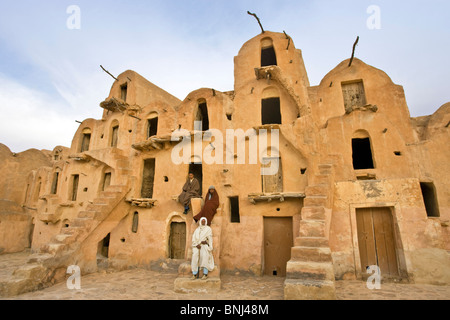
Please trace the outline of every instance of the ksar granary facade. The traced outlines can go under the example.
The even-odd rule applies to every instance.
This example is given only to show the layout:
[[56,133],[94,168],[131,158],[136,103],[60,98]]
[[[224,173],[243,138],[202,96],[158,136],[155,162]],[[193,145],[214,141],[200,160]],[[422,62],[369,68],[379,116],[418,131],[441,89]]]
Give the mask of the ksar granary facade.
[[[402,87],[393,83],[385,73],[357,59],[344,61],[326,75],[318,86],[310,86],[301,51],[295,48],[292,39],[283,33],[264,32],[245,43],[234,60],[234,90],[227,92],[204,88],[191,92],[182,102],[133,71],[125,71],[114,81],[109,95],[100,105],[103,111],[102,119],[87,119],[81,123],[69,148],[58,146],[51,152],[32,150],[13,155],[5,145],[0,148],[1,164],[0,249],[4,254],[31,248],[29,262],[0,284],[2,295],[12,295],[45,287],[67,278],[67,266],[78,265],[84,275],[106,267],[120,270],[131,267],[169,269],[179,265],[179,275],[174,277],[175,289],[189,288],[190,239],[195,227],[191,214],[200,211],[202,201],[194,198],[191,211],[185,216],[177,198],[190,170],[201,181],[203,197],[209,186],[214,185],[220,197],[220,206],[212,223],[216,269],[207,283],[193,285],[220,289],[220,273],[285,276],[285,299],[333,299],[335,280],[366,279],[368,266],[379,265],[382,279],[448,285],[450,281],[449,244],[450,196],[449,138],[450,104],[446,104],[430,116],[411,118]],[[261,175],[262,163],[250,164],[251,136],[236,136],[234,146],[221,145],[208,133],[207,129],[218,129],[225,138],[227,129],[252,130],[259,139],[267,139],[267,149],[256,151],[278,164],[278,171],[271,175]],[[180,142],[172,139],[173,132],[188,130],[192,145],[188,163],[173,164],[173,151]],[[203,158],[205,152],[217,154],[234,154],[234,162],[206,164]],[[245,146],[245,159],[238,164],[239,142]],[[280,130],[277,145],[271,145],[271,131]]]

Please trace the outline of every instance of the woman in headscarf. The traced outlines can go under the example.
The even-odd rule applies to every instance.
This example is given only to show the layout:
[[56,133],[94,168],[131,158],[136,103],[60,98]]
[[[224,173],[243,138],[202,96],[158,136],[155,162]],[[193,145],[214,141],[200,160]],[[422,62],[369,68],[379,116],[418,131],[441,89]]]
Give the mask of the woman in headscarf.
[[203,268],[203,275],[202,280],[206,280],[208,277],[208,271],[214,271],[214,260],[212,252],[213,248],[213,239],[212,230],[207,224],[207,220],[204,216],[199,220],[199,225],[194,232],[192,239],[192,256],[191,267],[193,275],[192,278],[193,280],[198,278],[200,268]]
[[199,221],[199,219],[203,217],[207,218],[208,226],[210,226],[218,207],[219,207],[219,197],[217,191],[216,191],[214,186],[210,186],[208,192],[205,197],[205,202],[203,207],[201,211],[196,215],[192,218],[196,221],[195,222]]

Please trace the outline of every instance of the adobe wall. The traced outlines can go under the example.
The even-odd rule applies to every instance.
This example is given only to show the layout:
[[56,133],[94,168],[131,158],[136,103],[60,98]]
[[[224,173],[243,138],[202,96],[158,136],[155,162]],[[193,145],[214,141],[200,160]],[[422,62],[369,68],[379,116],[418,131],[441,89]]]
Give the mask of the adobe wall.
[[30,247],[30,237],[32,233],[32,217],[34,211],[24,207],[26,197],[33,196],[38,197],[37,188],[39,187],[28,183],[27,179],[30,171],[35,170],[40,167],[51,165],[50,152],[33,149],[18,153],[12,153],[7,146],[0,144],[0,253],[8,253],[19,252]]

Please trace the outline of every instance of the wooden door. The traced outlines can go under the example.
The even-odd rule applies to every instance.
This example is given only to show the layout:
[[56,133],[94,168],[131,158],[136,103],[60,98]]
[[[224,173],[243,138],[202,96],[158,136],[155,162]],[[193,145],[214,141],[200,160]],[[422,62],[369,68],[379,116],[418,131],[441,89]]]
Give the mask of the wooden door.
[[363,208],[356,211],[359,249],[361,262],[362,273],[365,274],[367,266],[378,265],[380,268],[382,276],[399,276],[393,222],[391,212],[389,208]]
[[292,217],[264,217],[264,275],[282,276],[282,277],[286,276],[286,266],[291,257],[291,249],[293,246],[293,232]]
[[171,259],[185,259],[186,236],[186,224],[183,222],[179,223],[173,222],[172,221],[171,226],[169,244],[169,248],[170,252],[169,254]]
[[[261,165],[263,169],[262,182],[262,193],[278,193],[283,192],[283,182],[282,175],[281,158],[277,157],[265,157],[264,162],[270,161],[268,162],[270,163]],[[274,174],[267,174],[270,172],[267,172],[271,166],[273,169],[273,166],[278,166],[278,171]]]
[[156,159],[152,158],[151,159],[147,159],[144,161],[143,178],[142,180],[141,195],[142,198],[147,198],[151,199],[153,196],[154,183],[155,167],[155,160]]
[[357,82],[350,83],[344,84],[342,84],[342,88],[344,99],[345,109],[348,110],[352,109],[354,107],[361,107],[366,105],[366,99],[364,87],[362,80]]

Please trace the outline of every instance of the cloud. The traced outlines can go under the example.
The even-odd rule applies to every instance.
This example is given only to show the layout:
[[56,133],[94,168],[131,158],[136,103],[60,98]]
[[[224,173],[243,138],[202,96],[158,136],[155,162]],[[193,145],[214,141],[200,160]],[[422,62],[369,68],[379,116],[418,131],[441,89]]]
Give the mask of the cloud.
[[20,152],[31,148],[52,150],[55,146],[59,145],[70,146],[74,134],[78,126],[70,115],[66,113],[59,103],[55,101],[52,97],[18,83],[0,74],[0,112],[2,116],[0,118],[0,142],[10,147],[13,152]]

